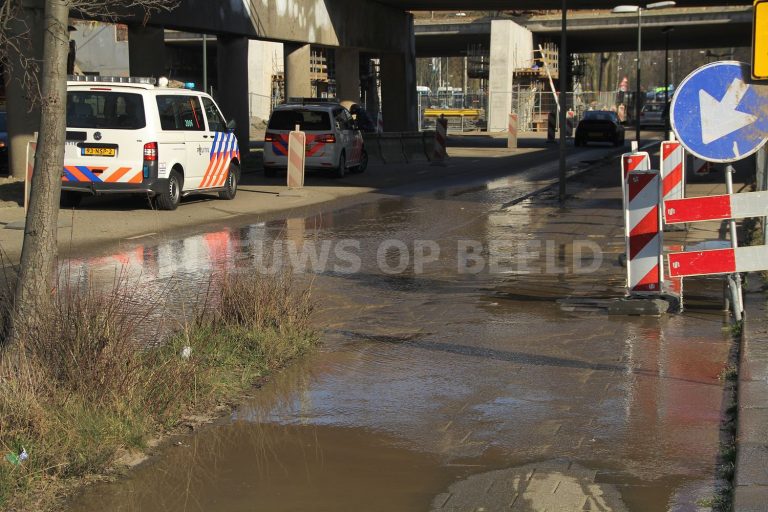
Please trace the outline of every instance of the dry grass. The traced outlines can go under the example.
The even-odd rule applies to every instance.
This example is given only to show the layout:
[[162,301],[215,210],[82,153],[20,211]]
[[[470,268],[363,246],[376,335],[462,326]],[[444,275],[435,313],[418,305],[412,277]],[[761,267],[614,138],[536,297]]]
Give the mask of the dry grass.
[[[108,471],[120,451],[126,448],[143,448],[149,438],[177,423],[186,414],[205,411],[222,402],[230,402],[262,376],[309,349],[317,340],[308,323],[312,308],[309,290],[297,291],[289,277],[235,274],[210,281],[207,295],[188,322],[153,349],[142,343],[150,310],[155,312],[170,300],[168,290],[148,299],[139,284],[119,275],[111,289],[103,292],[87,286],[61,286],[42,315],[41,327],[25,335],[23,350],[5,351],[0,361],[0,510],[43,510],[51,506],[60,481]],[[3,458],[10,454],[19,454],[24,450],[30,457],[17,464]]]

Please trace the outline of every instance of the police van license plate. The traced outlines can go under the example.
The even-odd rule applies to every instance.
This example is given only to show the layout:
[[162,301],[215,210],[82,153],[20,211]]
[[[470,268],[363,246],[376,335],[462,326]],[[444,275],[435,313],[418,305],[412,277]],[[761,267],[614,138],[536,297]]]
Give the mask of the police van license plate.
[[112,147],[81,147],[81,154],[84,156],[97,156],[112,157],[116,156],[116,148]]

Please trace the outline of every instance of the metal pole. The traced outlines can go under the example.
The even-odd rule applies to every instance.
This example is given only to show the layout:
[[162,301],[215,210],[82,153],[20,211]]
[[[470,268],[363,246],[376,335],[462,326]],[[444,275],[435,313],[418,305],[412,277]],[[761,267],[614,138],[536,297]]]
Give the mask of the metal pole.
[[[734,284],[732,292],[733,298],[732,302],[733,306],[734,320],[741,321],[743,306],[741,280],[739,272],[733,274],[733,278]],[[733,175],[736,171],[732,165],[728,165],[726,169],[726,190],[728,195],[733,195]],[[729,222],[731,245],[733,249],[738,249],[738,244],[737,233],[735,220],[731,219]]]
[[562,0],[561,15],[561,39],[559,53],[560,95],[559,105],[560,133],[559,164],[559,203],[564,204],[566,197],[566,159],[567,153],[565,124],[566,126],[566,96],[568,68],[567,49],[567,0]]
[[207,93],[208,91],[207,76],[208,72],[207,65],[207,34],[203,34],[202,37],[202,48],[203,56],[202,60],[203,70],[203,91]]
[[638,7],[637,47],[636,86],[635,112],[636,130],[636,139],[639,145],[640,139],[640,124],[641,104],[640,100],[641,92],[641,64],[640,60],[641,52],[641,18],[642,8]]

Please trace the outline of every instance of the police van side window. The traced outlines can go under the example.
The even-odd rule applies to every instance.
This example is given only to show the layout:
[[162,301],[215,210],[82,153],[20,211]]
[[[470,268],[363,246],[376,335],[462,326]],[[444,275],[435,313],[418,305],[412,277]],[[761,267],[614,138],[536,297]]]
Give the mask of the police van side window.
[[205,128],[203,118],[203,113],[198,98],[193,96],[177,95],[158,95],[156,99],[157,103],[161,126],[162,130],[175,131],[179,130],[194,131],[203,131]]
[[204,107],[209,126],[209,131],[222,132],[228,131],[226,124],[227,124],[219,112],[215,104],[208,98],[203,97],[203,101]]

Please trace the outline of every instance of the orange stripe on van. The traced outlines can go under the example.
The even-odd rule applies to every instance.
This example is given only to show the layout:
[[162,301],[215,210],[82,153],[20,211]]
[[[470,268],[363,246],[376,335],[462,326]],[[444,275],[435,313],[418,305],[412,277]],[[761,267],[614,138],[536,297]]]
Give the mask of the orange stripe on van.
[[127,182],[130,183],[135,184],[142,183],[143,179],[143,172],[139,171]]
[[132,169],[128,167],[121,167],[106,179],[106,182],[110,182],[112,183],[117,182],[126,174]]
[[65,166],[65,167],[78,181],[83,182],[90,182],[91,180],[86,177],[77,167],[73,166]]

